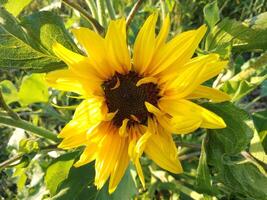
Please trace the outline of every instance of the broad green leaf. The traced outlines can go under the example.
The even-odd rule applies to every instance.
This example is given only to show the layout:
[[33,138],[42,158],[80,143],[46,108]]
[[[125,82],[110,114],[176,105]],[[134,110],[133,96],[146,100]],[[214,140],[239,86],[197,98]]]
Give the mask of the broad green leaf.
[[196,185],[197,189],[205,193],[210,194],[212,190],[212,181],[211,176],[207,163],[207,158],[205,144],[205,140],[203,140],[201,149],[201,153],[197,170],[196,182],[195,187]]
[[47,102],[49,98],[48,87],[44,79],[44,74],[32,74],[24,77],[21,84],[19,92],[20,103],[24,106],[26,106],[33,103],[42,102]]
[[260,14],[256,16],[255,16],[250,19],[245,20],[244,23],[245,24],[250,27],[254,28],[255,29],[266,29],[267,27],[267,12],[265,12]]
[[256,129],[254,127],[254,135],[251,141],[250,148],[249,147],[249,152],[256,158],[267,165],[267,156],[261,143],[261,140],[258,133]]
[[137,193],[137,189],[135,183],[129,169],[129,167],[125,174],[118,186],[114,193],[110,195],[108,193],[108,183],[97,193],[96,200],[114,200],[121,199],[125,200],[132,199]]
[[266,97],[267,95],[267,80],[265,80],[261,85],[261,95],[260,93],[261,97]]
[[62,155],[54,160],[47,169],[45,177],[45,182],[46,186],[50,192],[51,197],[52,196],[56,194],[57,189],[64,180],[66,180],[69,174],[69,171],[73,164],[74,160],[77,155],[77,152],[70,152],[72,153],[67,153],[63,155]]
[[239,100],[248,94],[255,89],[266,80],[267,76],[266,71],[267,73],[267,53],[265,53],[260,56],[256,58],[251,59],[245,63],[241,66],[241,72],[237,74],[229,80],[224,83],[221,87],[220,89],[227,93],[232,97],[230,100],[234,102]]
[[256,128],[258,132],[261,132],[267,130],[267,110],[263,110],[265,111],[254,112],[252,115],[253,120]]
[[[224,58],[227,58],[229,55],[229,48],[236,52],[248,51],[257,50],[261,50],[263,51],[267,49],[267,27],[261,28],[258,26],[249,26],[244,23],[231,19],[225,18],[219,23],[214,27],[207,37],[205,47],[206,45],[206,50],[218,53]],[[253,23],[257,24],[257,21]],[[257,18],[254,19],[257,20]]]
[[210,3],[206,4],[203,10],[205,20],[208,25],[210,29],[212,29],[220,19],[219,13],[219,9],[217,4],[217,0]]
[[93,184],[94,178],[94,166],[93,168],[94,163],[90,163],[90,164],[85,165],[78,168],[73,167],[70,169],[68,177],[62,183],[59,187],[58,187],[56,195],[51,199],[53,200],[65,200],[69,199],[82,200],[90,200],[95,199],[96,193],[96,189]]
[[7,1],[4,5],[5,9],[15,16],[18,16],[23,9],[30,3],[31,3],[32,0],[7,0]]
[[0,82],[0,88],[4,99],[7,104],[9,104],[13,102],[15,102],[19,100],[18,95],[17,89],[16,88],[11,81],[7,80],[3,80],[5,81]]
[[39,46],[40,50],[43,50],[44,52],[49,51],[49,53],[53,54],[52,45],[56,42],[60,43],[61,44],[72,51],[79,52],[79,50],[65,28],[64,24],[62,20],[59,16],[52,12],[46,11],[41,11],[43,12],[38,12],[31,15],[27,16],[22,19],[21,25],[26,28],[29,35],[36,41],[38,41]]
[[220,150],[218,151],[223,151],[226,155],[233,156],[239,153],[247,147],[253,135],[253,130],[247,125],[246,121],[249,120],[249,116],[245,111],[238,108],[231,103],[226,102],[222,103],[215,104],[207,103],[201,104],[206,108],[211,111],[212,111],[222,118],[223,118],[227,126],[226,128],[220,129],[214,129],[208,130],[209,135],[208,138],[216,141],[216,147],[213,151]]
[[206,150],[207,148],[207,161],[212,168],[213,173],[218,174],[213,177],[214,181],[221,184],[216,186],[225,193],[232,196],[236,199],[266,199],[267,195],[266,185],[267,187],[267,179],[253,163],[243,163],[247,161],[238,154],[247,147],[250,141],[253,131],[247,123],[249,122],[249,118],[248,114],[230,103],[213,104],[207,103],[202,105],[222,117],[228,126],[224,129],[212,130],[208,130]]
[[244,163],[246,164],[241,164],[223,165],[221,169],[219,170],[219,174],[218,181],[219,179],[223,183],[225,188],[229,191],[231,191],[231,194],[236,196],[237,199],[245,199],[244,196],[248,199],[259,200],[266,200],[267,198],[267,178],[261,173],[260,172],[257,167],[250,163]]
[[44,53],[36,48],[36,44],[32,42],[34,39],[29,38],[25,32],[20,25],[16,18],[15,18],[3,8],[0,8],[0,67],[8,69],[22,69],[41,72],[45,72],[65,67],[66,65],[53,55]]

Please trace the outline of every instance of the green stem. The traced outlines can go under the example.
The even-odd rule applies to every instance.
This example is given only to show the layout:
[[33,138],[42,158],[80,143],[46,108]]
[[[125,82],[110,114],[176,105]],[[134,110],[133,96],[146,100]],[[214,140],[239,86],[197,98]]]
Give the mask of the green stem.
[[97,7],[97,9],[99,22],[102,26],[106,27],[107,22],[106,21],[105,14],[105,10],[104,1],[102,0],[98,0],[96,1]]
[[126,26],[127,28],[130,24],[133,18],[141,5],[143,1],[144,0],[138,0],[133,7],[128,16],[126,20]]
[[160,2],[161,6],[162,16],[162,20],[164,21],[166,14],[166,7],[165,0],[161,0]]
[[87,11],[82,8],[77,4],[75,3],[71,0],[62,0],[63,4],[64,3],[70,7],[80,12],[81,15],[91,23],[96,31],[100,34],[104,33],[104,28],[99,24],[97,20],[87,13]]
[[5,168],[7,167],[13,163],[19,160],[23,157],[23,154],[20,154],[16,155],[14,157],[10,158],[7,160],[1,163],[0,164],[0,171]]
[[197,158],[200,154],[200,151],[196,151],[196,152],[189,153],[184,155],[179,156],[179,160],[187,160],[193,158],[197,156]]
[[34,133],[35,135],[49,139],[54,142],[59,142],[59,140],[55,134],[45,129],[38,127],[37,127],[30,123],[23,120],[19,119],[16,120],[9,117],[4,116],[0,116],[0,124],[2,124],[14,127],[21,128],[27,131]]
[[6,111],[8,115],[15,119],[20,119],[18,115],[7,105],[3,97],[1,90],[1,87],[0,89],[0,107],[1,107]]
[[179,142],[175,142],[177,146],[186,147],[197,149],[201,149],[201,145],[199,144],[189,143]]
[[112,20],[116,19],[116,16],[114,8],[112,4],[111,0],[105,0],[107,8],[109,15]]
[[96,18],[94,19],[98,20],[97,12],[97,8],[95,3],[94,0],[86,0],[86,2],[92,14],[93,18]]

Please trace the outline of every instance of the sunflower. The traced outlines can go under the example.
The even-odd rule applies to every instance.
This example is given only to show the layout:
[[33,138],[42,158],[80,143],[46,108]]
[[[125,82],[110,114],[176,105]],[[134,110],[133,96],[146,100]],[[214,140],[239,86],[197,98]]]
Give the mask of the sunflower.
[[75,53],[58,43],[53,45],[53,52],[68,65],[68,69],[59,70],[47,74],[46,78],[51,87],[66,91],[70,91],[80,94],[83,100],[77,107],[72,120],[64,127],[58,136],[63,139],[58,147],[68,149],[84,146],[84,150],[79,159],[73,166],[78,167],[95,161],[95,184],[99,190],[109,178],[109,192],[111,193],[115,190],[126,170],[131,160],[134,164],[142,184],[145,184],[144,177],[139,159],[144,153],[160,167],[174,173],[181,173],[183,169],[177,157],[178,151],[172,138],[172,134],[187,134],[199,128],[217,129],[227,127],[221,117],[191,101],[195,99],[204,98],[216,102],[229,100],[229,95],[201,84],[220,73],[228,63],[220,60],[218,54],[211,54],[191,58],[208,28],[204,25],[197,29],[184,32],[167,41],[170,24],[169,16],[166,17],[158,34],[155,33],[155,26],[158,18],[157,14],[152,14],[147,19],[140,30],[135,41],[132,60],[127,46],[126,27],[125,19],[119,19],[110,22],[105,38],[86,28],[73,29],[73,34],[86,52],[86,56]]

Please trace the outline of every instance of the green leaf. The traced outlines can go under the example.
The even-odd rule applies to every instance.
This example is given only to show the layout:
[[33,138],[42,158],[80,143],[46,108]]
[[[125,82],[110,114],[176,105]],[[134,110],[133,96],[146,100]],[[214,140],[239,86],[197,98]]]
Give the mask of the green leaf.
[[46,72],[57,69],[67,66],[54,55],[44,53],[37,49],[34,40],[28,37],[26,33],[22,28],[16,18],[15,18],[3,8],[0,8],[0,68],[13,69],[22,69],[41,72]]
[[251,141],[250,148],[249,147],[249,152],[256,158],[267,165],[267,156],[262,145],[261,140],[257,131],[253,126],[254,130],[254,135]]
[[265,53],[260,56],[256,58],[251,59],[242,65],[241,68],[242,68],[241,72],[237,74],[229,80],[224,83],[220,88],[222,90],[230,95],[233,102],[240,100],[242,98],[248,94],[255,89],[266,80],[267,76],[266,71],[267,73],[267,53]]
[[213,1],[212,3],[208,3],[204,8],[203,11],[205,20],[208,25],[210,29],[212,29],[220,19],[219,13],[219,9],[217,3],[217,1]]
[[54,200],[65,200],[69,199],[78,200],[87,200],[94,199],[96,194],[96,189],[93,184],[94,178],[94,166],[93,168],[94,163],[90,163],[90,164],[82,166],[78,168],[72,167],[69,172],[68,178],[64,180],[58,189],[56,195],[51,199]]
[[62,20],[59,16],[52,12],[47,11],[43,11],[41,12],[37,12],[31,15],[22,18],[22,20],[21,25],[25,28],[26,28],[29,35],[36,41],[38,41],[39,46],[40,50],[45,51],[43,52],[49,51],[50,54],[54,54],[52,49],[52,45],[56,42],[60,43],[61,44],[67,48],[75,52],[80,52],[79,50],[70,36],[68,32],[65,28],[64,24]]
[[[229,49],[231,49],[235,52],[250,51],[257,50],[257,51],[261,50],[263,51],[267,49],[267,28],[266,26],[259,28],[259,26],[249,26],[244,23],[231,19],[225,18],[213,28],[207,37],[205,46],[208,51],[219,53],[221,57],[225,58],[229,57]],[[256,17],[254,23],[258,24]]]
[[226,103],[214,104],[206,103],[202,105],[217,114],[225,120],[227,127],[223,129],[213,130],[208,130],[206,149],[207,149],[207,161],[212,168],[211,171],[217,176],[213,176],[213,180],[218,183],[216,187],[229,196],[231,196],[236,199],[266,199],[267,195],[266,185],[267,187],[267,179],[253,163],[243,163],[247,161],[238,154],[245,149],[248,145],[253,132],[252,128],[248,124],[251,122],[247,113],[230,103]]
[[123,200],[132,199],[137,193],[137,189],[129,168],[128,169],[125,174],[118,186],[114,193],[113,193],[110,195],[109,196],[108,189],[108,184],[105,184],[105,185],[97,194],[95,199],[98,200],[110,200],[125,199]]
[[260,96],[262,97],[266,97],[267,95],[267,80],[265,80],[261,85],[261,92]]
[[203,140],[201,149],[201,153],[197,170],[196,183],[195,185],[199,191],[209,194],[210,194],[213,189],[212,186],[212,181],[209,169],[207,163],[207,158],[205,144],[205,140]]
[[[226,155],[233,156],[239,153],[247,147],[253,135],[253,130],[247,125],[246,121],[249,120],[249,115],[243,110],[238,108],[231,103],[226,102],[222,103],[215,104],[207,103],[201,104],[206,108],[211,111],[215,113],[219,116],[223,118],[227,126],[226,128],[220,129],[214,129],[208,130],[209,135],[208,136],[209,139],[216,141],[216,149],[224,152]],[[213,147],[212,151],[216,151]],[[211,149],[208,150],[211,151]]]
[[246,164],[225,165],[220,169],[221,171],[218,179],[224,183],[227,190],[231,191],[232,194],[236,195],[236,197],[240,197],[237,199],[244,199],[244,196],[248,198],[250,198],[254,200],[266,200],[267,198],[267,178],[261,173],[260,172],[257,167],[250,163],[244,163]]
[[3,97],[6,103],[9,104],[13,102],[15,102],[19,100],[18,93],[16,88],[11,81],[7,80],[3,80],[5,81],[0,82],[0,88],[3,95]]
[[72,153],[67,153],[56,158],[47,169],[45,177],[45,182],[46,186],[49,190],[51,195],[52,196],[56,194],[57,189],[62,182],[68,177],[70,168],[72,167],[74,160],[77,155],[77,152],[70,152]]
[[32,0],[8,0],[4,5],[5,9],[9,12],[15,16],[18,16],[25,7],[30,3],[31,3]]
[[258,132],[261,132],[267,130],[267,110],[263,110],[265,111],[254,112],[252,115],[253,120],[256,128]]
[[24,106],[26,106],[33,103],[40,102],[47,102],[49,98],[48,87],[44,79],[44,74],[32,74],[24,77],[21,84],[19,92],[20,103]]

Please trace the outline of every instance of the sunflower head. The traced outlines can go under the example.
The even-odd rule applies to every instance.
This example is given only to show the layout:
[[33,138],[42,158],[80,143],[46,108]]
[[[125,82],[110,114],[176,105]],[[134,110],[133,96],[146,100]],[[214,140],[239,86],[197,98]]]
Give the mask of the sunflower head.
[[217,102],[229,100],[229,96],[215,89],[200,84],[215,76],[223,70],[228,62],[220,61],[218,54],[210,54],[192,58],[194,52],[205,33],[207,27],[203,26],[197,29],[184,32],[169,40],[167,38],[171,20],[167,16],[159,33],[155,34],[155,27],[157,20],[157,14],[151,14],[138,33],[134,46],[132,60],[128,49],[126,33],[126,24],[124,18],[110,22],[105,38],[86,28],[81,28],[73,30],[74,35],[86,52],[86,56],[80,55],[69,50],[57,43],[53,46],[54,53],[68,65],[68,69],[51,72],[46,77],[48,83],[53,87],[61,90],[75,92],[81,95],[84,99],[77,108],[72,119],[63,129],[58,136],[64,139],[58,147],[69,149],[84,146],[84,150],[75,166],[79,167],[95,160],[95,168],[96,172],[95,183],[99,190],[109,178],[109,193],[113,192],[127,169],[129,162],[133,162],[143,185],[145,184],[144,178],[139,159],[144,153],[161,167],[173,173],[182,173],[182,168],[178,158],[178,151],[172,139],[172,134],[185,134],[190,133],[199,128],[208,128],[212,129],[222,128],[226,126],[224,122],[220,117],[191,101],[195,99],[204,98]]

